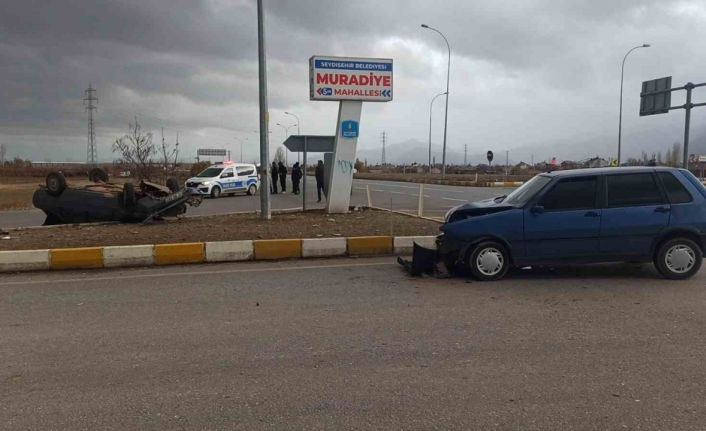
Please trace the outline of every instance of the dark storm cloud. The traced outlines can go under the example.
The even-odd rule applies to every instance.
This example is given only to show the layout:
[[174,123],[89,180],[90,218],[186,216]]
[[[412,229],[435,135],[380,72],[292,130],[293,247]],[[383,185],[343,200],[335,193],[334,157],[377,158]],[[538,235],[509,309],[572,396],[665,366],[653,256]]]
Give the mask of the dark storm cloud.
[[[679,123],[674,118],[638,122],[633,111],[639,80],[670,73],[677,79],[697,79],[706,62],[692,53],[704,51],[702,39],[693,37],[706,21],[705,5],[701,1],[605,0],[526,0],[485,2],[408,0],[400,1],[265,0],[273,135],[279,133],[273,123],[291,121],[282,111],[297,110],[309,133],[329,131],[335,112],[334,104],[308,103],[307,60],[311,54],[393,56],[397,65],[395,103],[365,107],[367,118],[360,145],[374,145],[378,132],[384,128],[400,141],[410,138],[425,139],[429,98],[445,84],[445,46],[439,36],[418,26],[423,22],[443,29],[453,48],[449,145],[479,145],[492,140],[507,146],[543,143],[581,135],[612,135],[620,59],[629,47],[649,41],[657,46],[648,54],[635,55],[628,64],[626,106],[631,109],[625,123],[628,148],[631,128],[659,127],[674,135]],[[66,148],[80,158],[85,125],[81,96],[90,81],[99,91],[98,125],[100,142],[110,142],[136,114],[152,128],[180,130],[196,145],[251,132],[257,125],[257,59],[255,3],[251,0],[91,1],[87,0],[41,1],[6,1],[0,3],[0,142],[17,143],[15,150],[41,148],[59,158]]]

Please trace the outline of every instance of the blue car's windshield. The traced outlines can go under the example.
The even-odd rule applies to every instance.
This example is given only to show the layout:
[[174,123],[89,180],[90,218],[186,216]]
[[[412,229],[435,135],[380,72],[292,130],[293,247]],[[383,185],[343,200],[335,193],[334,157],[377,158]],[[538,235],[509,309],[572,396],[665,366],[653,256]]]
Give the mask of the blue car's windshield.
[[508,195],[502,202],[517,207],[523,206],[526,203],[538,192],[551,181],[551,177],[541,175],[537,175]]

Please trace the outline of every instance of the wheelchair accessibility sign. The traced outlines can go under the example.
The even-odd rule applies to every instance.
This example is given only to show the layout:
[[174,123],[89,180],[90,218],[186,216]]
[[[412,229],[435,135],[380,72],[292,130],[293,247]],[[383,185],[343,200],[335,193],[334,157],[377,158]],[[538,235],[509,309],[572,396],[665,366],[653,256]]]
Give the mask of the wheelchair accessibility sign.
[[359,134],[359,123],[356,121],[349,120],[341,122],[341,137],[346,138],[357,138]]

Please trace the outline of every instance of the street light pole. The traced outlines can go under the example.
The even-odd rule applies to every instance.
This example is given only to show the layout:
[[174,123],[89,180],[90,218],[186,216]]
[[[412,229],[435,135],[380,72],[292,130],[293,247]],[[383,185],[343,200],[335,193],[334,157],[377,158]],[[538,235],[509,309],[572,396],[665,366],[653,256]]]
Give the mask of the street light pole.
[[432,170],[431,152],[432,142],[432,114],[433,102],[440,96],[447,94],[446,91],[438,94],[433,97],[430,103],[429,128],[429,137],[428,152],[428,156],[429,174],[431,174]]
[[247,141],[247,138],[245,138],[233,137],[239,142],[240,148],[240,160],[239,158],[240,163],[243,163],[243,149],[244,141]]
[[450,45],[447,39],[442,32],[436,29],[425,24],[421,24],[421,27],[427,29],[432,30],[438,33],[443,38],[446,43],[448,51],[447,77],[446,90],[445,111],[444,134],[443,140],[442,163],[442,179],[446,178],[445,177],[446,171],[446,154],[447,134],[448,112],[449,91],[450,71],[450,64],[451,54]]
[[266,56],[265,51],[265,38],[263,0],[257,0],[258,36],[259,94],[259,125],[260,147],[260,171],[261,175],[260,182],[261,218],[265,220],[271,220],[271,215],[269,181],[270,174],[269,161],[269,139],[267,91]]
[[[297,115],[294,114],[289,112],[285,111],[285,115],[288,115],[293,117],[296,119],[297,123],[296,122],[297,128],[297,135],[300,135],[300,121]],[[297,161],[299,164],[300,160],[300,154],[301,153],[297,152]]]
[[635,50],[641,48],[647,48],[651,46],[650,44],[645,44],[633,47],[626,53],[623,59],[621,69],[620,99],[619,116],[619,123],[618,146],[617,165],[620,166],[621,162],[621,147],[622,125],[622,116],[623,94],[624,66],[627,58],[630,53]]
[[[285,142],[289,135],[289,130],[290,128],[295,126],[296,125],[286,126],[285,126],[280,123],[276,123],[276,125],[281,127],[284,129],[285,135]],[[285,147],[285,165],[288,165],[287,156],[287,152]]]

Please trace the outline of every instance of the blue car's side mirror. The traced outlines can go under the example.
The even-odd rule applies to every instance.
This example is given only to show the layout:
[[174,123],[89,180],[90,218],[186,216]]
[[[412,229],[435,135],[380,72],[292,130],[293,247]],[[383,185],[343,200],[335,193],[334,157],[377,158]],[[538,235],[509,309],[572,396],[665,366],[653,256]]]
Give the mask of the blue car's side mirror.
[[537,214],[541,214],[545,212],[545,210],[544,206],[540,205],[535,205],[531,210],[532,213]]

